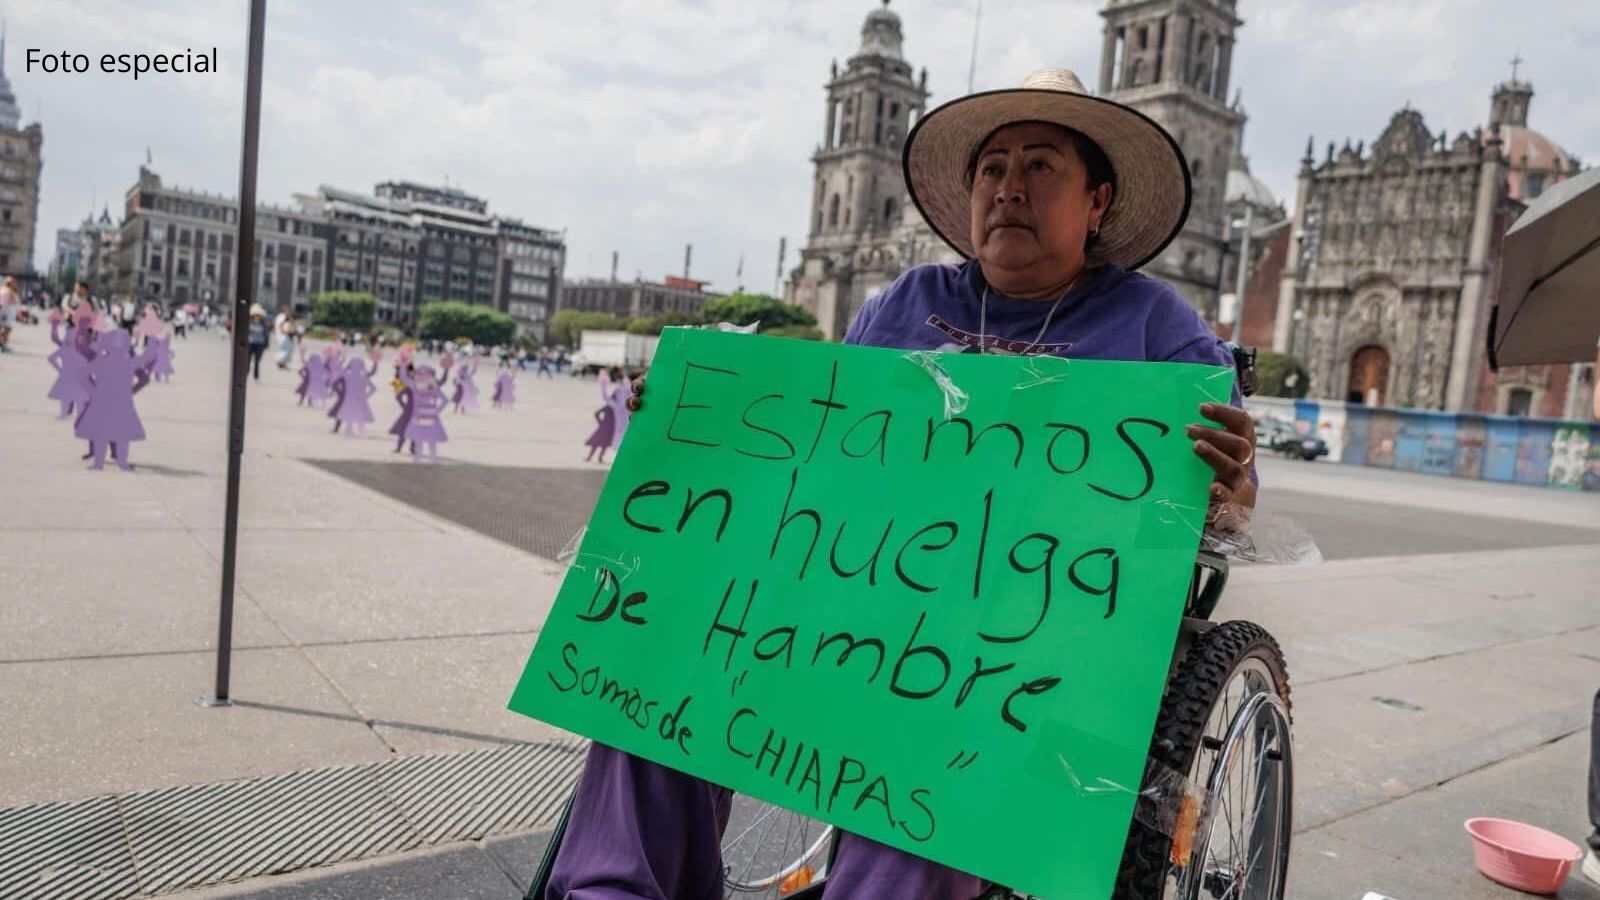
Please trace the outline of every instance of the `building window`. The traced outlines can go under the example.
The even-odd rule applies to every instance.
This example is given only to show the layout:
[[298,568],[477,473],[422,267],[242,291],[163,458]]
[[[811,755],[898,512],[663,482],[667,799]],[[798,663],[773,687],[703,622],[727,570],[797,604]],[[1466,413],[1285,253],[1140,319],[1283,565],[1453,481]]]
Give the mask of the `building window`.
[[150,271],[160,271],[162,268],[162,257],[158,254],[152,254],[149,259],[149,265],[148,267]]
[[305,293],[307,289],[307,283],[305,275],[297,275],[295,289],[297,293]]
[[208,281],[216,279],[216,264],[213,262],[206,262],[204,268],[205,277]]
[[[1545,184],[1545,177],[1543,173],[1530,173],[1526,175],[1525,193],[1524,199],[1534,199],[1538,197],[1542,194]],[[9,221],[9,211],[7,211],[7,221]]]
[[1533,395],[1531,390],[1524,388],[1513,388],[1508,393],[1506,415],[1525,417],[1531,415]]
[[264,288],[269,289],[273,288],[273,279],[271,269],[267,269],[263,271],[262,283]]

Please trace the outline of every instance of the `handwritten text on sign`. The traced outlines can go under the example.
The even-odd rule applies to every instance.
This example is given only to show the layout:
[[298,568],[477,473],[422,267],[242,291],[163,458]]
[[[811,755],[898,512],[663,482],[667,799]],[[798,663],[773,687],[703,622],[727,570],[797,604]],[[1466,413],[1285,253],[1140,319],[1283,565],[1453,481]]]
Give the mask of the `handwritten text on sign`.
[[578,553],[512,699],[511,708],[671,767],[1051,900],[1109,895],[1128,825],[1197,547],[1210,475],[1183,433],[1203,401],[1228,399],[1232,372],[1203,366],[940,355],[935,359],[971,400],[963,413],[946,419],[943,396],[927,369],[901,351],[677,329],[667,331],[651,369],[648,404],[630,426]]

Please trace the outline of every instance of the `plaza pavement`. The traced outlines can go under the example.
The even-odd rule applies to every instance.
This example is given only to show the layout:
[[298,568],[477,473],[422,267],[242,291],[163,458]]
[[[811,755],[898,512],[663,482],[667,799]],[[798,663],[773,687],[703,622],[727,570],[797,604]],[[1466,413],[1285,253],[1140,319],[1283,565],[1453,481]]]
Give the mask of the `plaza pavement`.
[[[134,473],[88,471],[67,423],[55,419],[46,329],[22,327],[0,370],[0,858],[25,839],[4,825],[18,810],[174,788],[443,755],[442,760],[569,737],[503,708],[560,580],[560,565],[425,508],[370,489],[307,460],[393,462],[385,430],[395,411],[386,389],[372,399],[379,420],[366,438],[333,437],[326,416],[294,405],[294,375],[266,366],[251,387],[243,482],[232,695],[241,703],[219,710],[194,703],[212,689],[224,481],[227,343],[214,332],[175,342],[177,377],[137,395],[149,439],[133,446]],[[1258,621],[1283,641],[1295,693],[1296,831],[1291,898],[1355,900],[1371,889],[1399,899],[1513,897],[1475,873],[1461,822],[1470,815],[1509,815],[1579,838],[1586,827],[1583,797],[1590,707],[1600,677],[1600,496],[1263,459],[1264,506],[1304,520],[1350,552],[1316,567],[1239,567],[1218,616]],[[514,897],[540,841],[529,818],[523,835],[469,834],[397,844],[406,852],[178,894],[195,897]],[[587,482],[580,445],[599,400],[594,382],[521,376],[516,411],[488,410],[492,372],[482,371],[483,411],[447,418],[446,464],[547,469],[575,485],[565,494],[526,498],[533,519],[542,503],[569,510]],[[65,833],[40,861],[42,877],[68,870],[77,836]],[[126,852],[133,893],[173,890],[148,877],[136,846]],[[1575,877],[1561,896],[1599,898]]]

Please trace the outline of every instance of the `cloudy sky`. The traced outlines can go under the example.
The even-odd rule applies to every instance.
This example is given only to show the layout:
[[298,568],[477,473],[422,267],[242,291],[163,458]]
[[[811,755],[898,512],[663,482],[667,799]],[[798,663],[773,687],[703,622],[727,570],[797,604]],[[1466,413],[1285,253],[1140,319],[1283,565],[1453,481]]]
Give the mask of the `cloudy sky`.
[[[694,274],[731,290],[741,253],[749,289],[772,288],[779,237],[788,236],[790,267],[806,235],[812,153],[822,133],[828,61],[851,55],[872,0],[438,0],[270,0],[259,197],[280,204],[323,183],[361,191],[384,179],[444,180],[488,199],[493,211],[568,231],[569,276],[605,275],[615,249],[625,276],[681,272],[684,243],[695,244]],[[1244,145],[1256,174],[1287,195],[1307,139],[1372,141],[1402,104],[1419,108],[1434,131],[1471,129],[1486,118],[1490,91],[1519,52],[1536,91],[1531,123],[1576,155],[1600,163],[1600,99],[1593,80],[1600,63],[1600,22],[1591,0],[1238,0],[1241,30],[1232,75],[1250,117]],[[166,181],[229,195],[237,193],[245,11],[244,0],[8,0],[0,8],[9,25],[5,68],[27,119],[43,121],[45,159],[37,266],[47,264],[56,232],[109,202],[114,219],[147,151]],[[976,77],[978,89],[1014,85],[1032,68],[1065,65],[1091,78],[1098,70],[1101,2],[1086,0],[989,0],[984,11]],[[928,69],[935,104],[966,92],[975,0],[893,0],[905,23],[907,59]],[[158,52],[217,46],[222,70],[214,75],[49,74],[25,71],[26,48],[87,53]]]

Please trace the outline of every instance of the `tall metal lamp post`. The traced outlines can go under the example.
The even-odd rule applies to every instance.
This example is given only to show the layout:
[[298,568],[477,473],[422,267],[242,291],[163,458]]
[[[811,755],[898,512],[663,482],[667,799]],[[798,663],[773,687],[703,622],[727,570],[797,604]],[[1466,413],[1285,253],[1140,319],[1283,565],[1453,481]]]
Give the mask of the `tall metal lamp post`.
[[205,706],[229,706],[229,691],[240,478],[245,424],[248,353],[249,310],[254,296],[254,263],[256,191],[264,28],[266,0],[250,0],[248,42],[238,216],[237,260],[233,316],[232,357],[227,445],[228,453],[216,675],[214,693],[199,700]]

